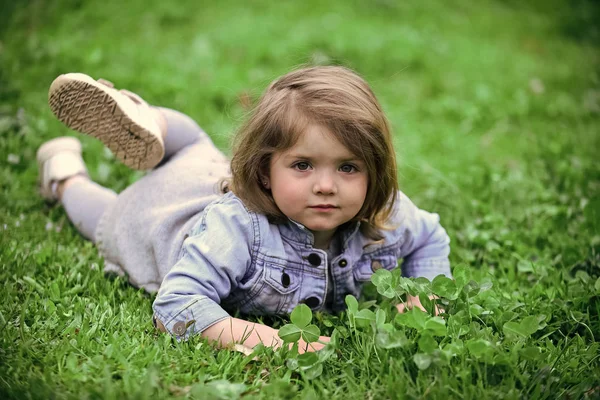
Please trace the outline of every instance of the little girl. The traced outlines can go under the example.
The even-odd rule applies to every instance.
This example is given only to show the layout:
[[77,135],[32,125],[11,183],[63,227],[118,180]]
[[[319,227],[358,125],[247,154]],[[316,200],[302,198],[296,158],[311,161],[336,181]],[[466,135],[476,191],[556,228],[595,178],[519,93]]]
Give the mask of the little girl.
[[[265,315],[287,314],[302,302],[314,310],[335,311],[345,309],[344,297],[349,294],[359,297],[362,286],[378,268],[395,269],[401,258],[403,276],[433,278],[440,274],[451,276],[448,258],[450,241],[437,216],[420,210],[398,189],[395,157],[388,123],[377,99],[365,81],[354,72],[342,67],[313,67],[293,71],[272,82],[236,136],[230,162],[214,145],[207,134],[187,116],[169,109],[153,107],[131,92],[115,90],[109,82],[74,73],[59,76],[50,86],[49,101],[53,113],[69,127],[102,140],[124,164],[135,169],[154,169],[119,195],[91,181],[81,156],[81,143],[72,137],[57,138],[42,145],[37,153],[42,196],[62,203],[70,220],[85,237],[95,242],[105,260],[105,270],[126,274],[133,285],[158,293],[153,305],[155,327],[179,338],[200,334],[225,346],[239,342],[251,348],[260,342],[268,346],[280,347],[277,329],[231,317],[226,310],[238,310],[244,314]],[[310,349],[319,349],[328,338],[324,337]],[[408,300],[419,307],[418,299]]]

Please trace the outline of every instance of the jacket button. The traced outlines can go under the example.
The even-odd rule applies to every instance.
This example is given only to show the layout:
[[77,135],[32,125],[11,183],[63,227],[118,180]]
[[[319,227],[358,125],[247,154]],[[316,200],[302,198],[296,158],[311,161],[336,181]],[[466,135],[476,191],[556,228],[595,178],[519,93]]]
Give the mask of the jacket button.
[[316,297],[310,297],[306,299],[305,298],[304,302],[306,305],[313,309],[319,306],[320,302],[318,298]]
[[284,288],[286,288],[290,285],[291,281],[290,277],[288,274],[284,272],[281,277],[281,282]]
[[347,266],[347,264],[348,264],[346,259],[341,259],[338,263],[339,266],[343,268]]
[[378,260],[373,260],[371,264],[371,268],[373,272],[375,272],[383,267],[380,261]]
[[310,264],[315,267],[319,266],[321,263],[321,258],[318,254],[314,253],[311,253],[307,258]]
[[187,329],[186,323],[182,321],[178,321],[180,322],[175,323],[173,327],[173,333],[178,336],[180,336],[184,335]]

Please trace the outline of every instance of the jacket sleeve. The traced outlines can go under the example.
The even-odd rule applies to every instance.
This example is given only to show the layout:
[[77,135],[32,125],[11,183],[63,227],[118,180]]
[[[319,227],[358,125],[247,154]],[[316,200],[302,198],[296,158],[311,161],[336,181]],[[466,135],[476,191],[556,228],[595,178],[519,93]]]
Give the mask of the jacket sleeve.
[[230,200],[213,203],[206,208],[192,235],[184,241],[181,257],[165,277],[153,305],[154,317],[160,321],[169,333],[178,337],[189,337],[230,316],[220,305],[221,300],[227,297],[245,275],[251,264],[255,238],[252,216],[239,201]]
[[404,259],[402,266],[402,275],[408,277],[424,277],[430,280],[441,274],[451,278],[450,264],[448,258],[450,251],[450,240],[445,230],[439,223],[439,215],[427,212],[416,207],[410,199],[400,191],[396,204],[395,218],[402,235],[400,242],[400,257]]

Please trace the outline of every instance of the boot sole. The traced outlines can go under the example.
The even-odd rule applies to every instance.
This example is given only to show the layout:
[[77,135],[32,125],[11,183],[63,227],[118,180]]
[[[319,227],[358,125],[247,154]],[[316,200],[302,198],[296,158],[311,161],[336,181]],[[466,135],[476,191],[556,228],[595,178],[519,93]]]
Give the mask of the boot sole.
[[50,89],[49,104],[52,111],[60,121],[72,129],[100,140],[115,154],[116,158],[130,168],[140,170],[150,169],[159,163],[164,154],[162,142],[152,133],[134,121],[121,109],[116,100],[97,83],[61,76],[54,81]]

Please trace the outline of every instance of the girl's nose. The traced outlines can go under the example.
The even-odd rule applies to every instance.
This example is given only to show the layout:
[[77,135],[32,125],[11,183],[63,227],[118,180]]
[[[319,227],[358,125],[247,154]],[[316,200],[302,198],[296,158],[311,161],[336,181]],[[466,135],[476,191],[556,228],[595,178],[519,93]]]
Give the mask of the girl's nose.
[[333,194],[337,193],[337,187],[333,178],[330,174],[326,173],[321,173],[317,178],[314,185],[313,190],[315,194]]

